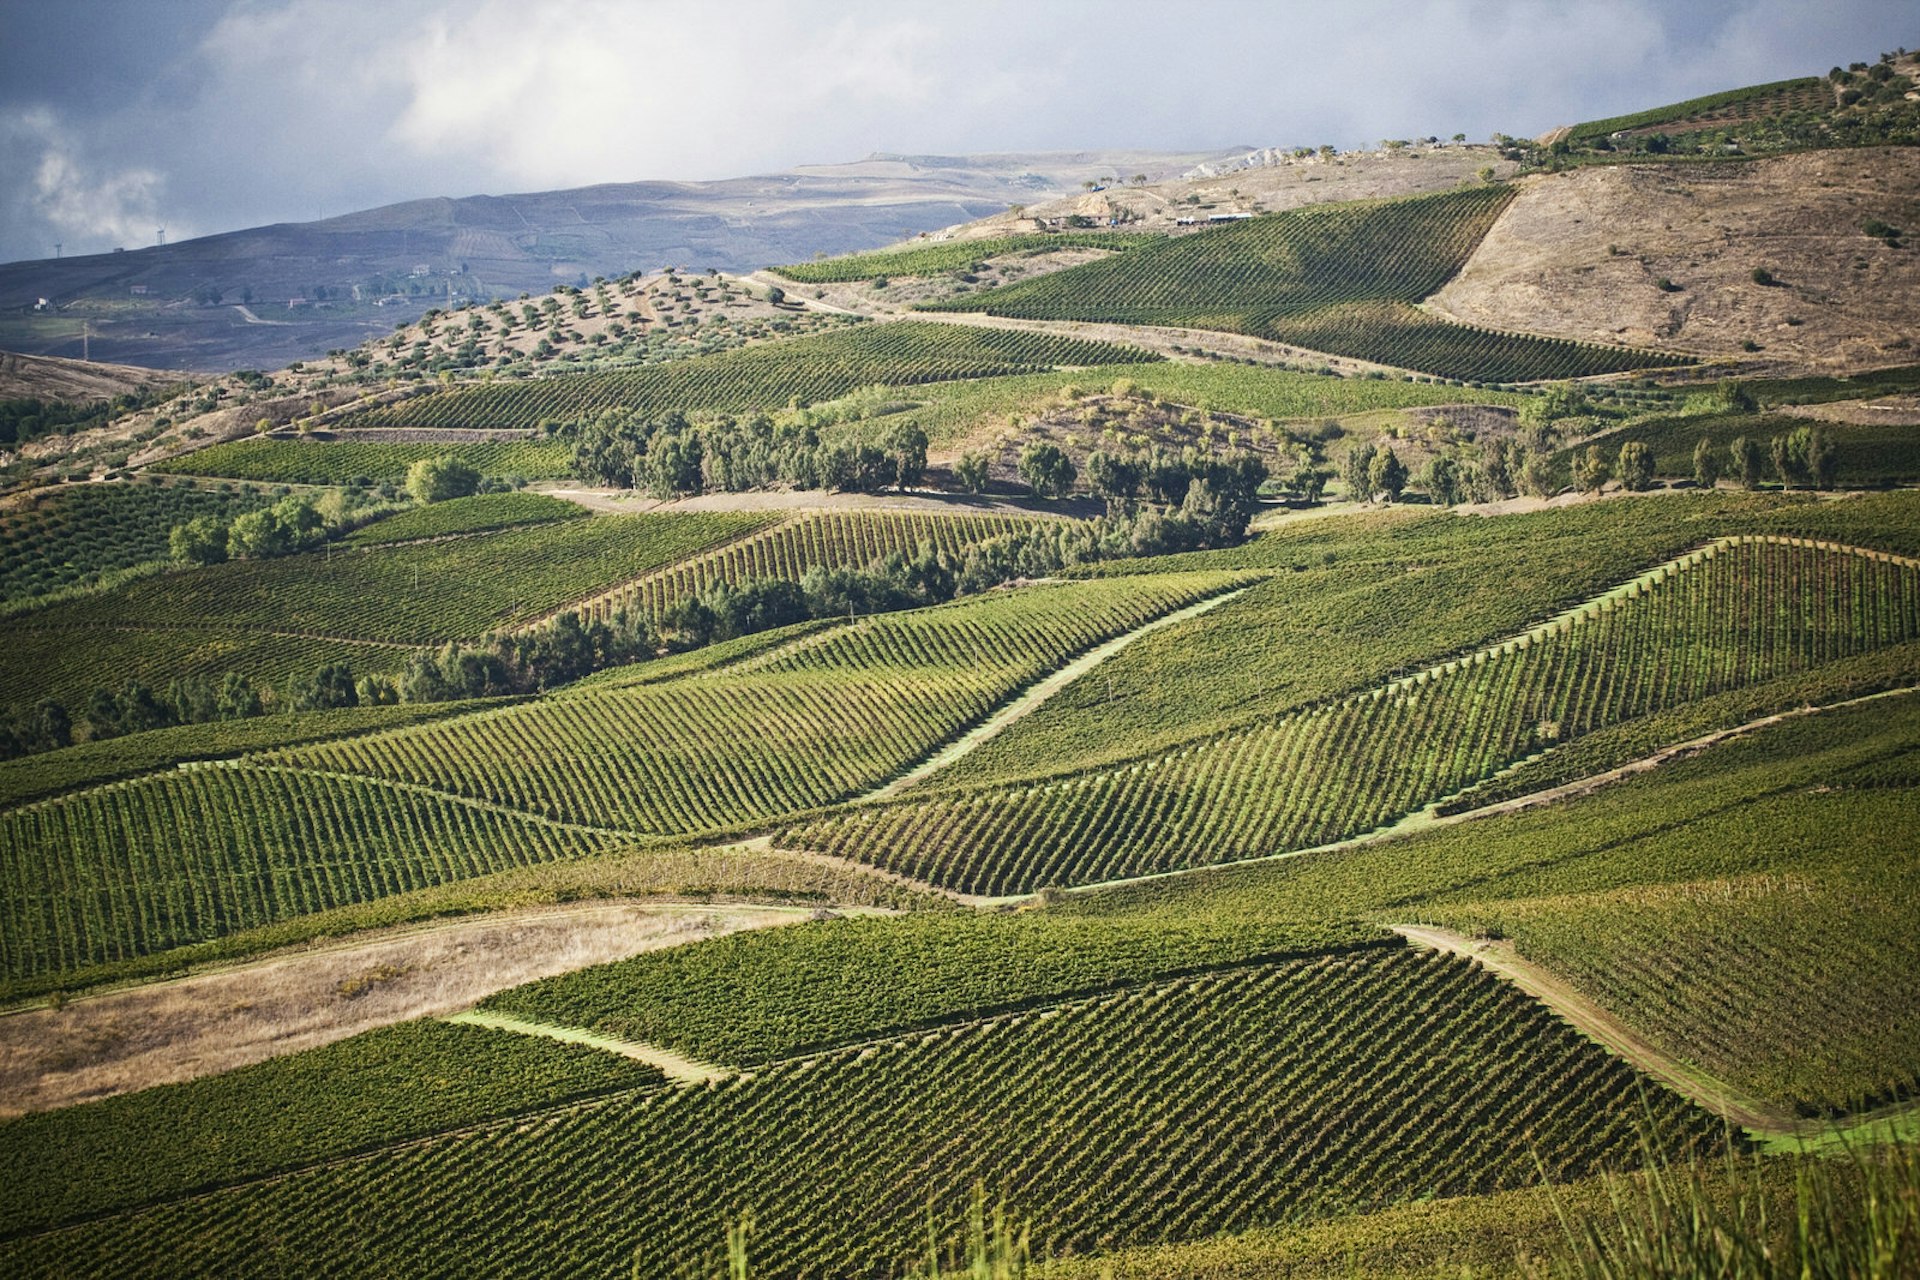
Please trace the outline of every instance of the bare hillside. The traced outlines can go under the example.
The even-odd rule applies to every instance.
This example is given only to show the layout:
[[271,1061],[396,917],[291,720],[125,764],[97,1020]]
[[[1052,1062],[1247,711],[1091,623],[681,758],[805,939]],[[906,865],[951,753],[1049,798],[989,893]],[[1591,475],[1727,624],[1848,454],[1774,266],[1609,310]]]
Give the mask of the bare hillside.
[[170,375],[151,369],[0,351],[0,399],[31,398],[72,403],[90,403],[176,379]]
[[[1742,164],[1613,166],[1530,178],[1455,280],[1431,300],[1430,306],[1463,322],[1718,357],[1755,357],[1830,372],[1913,361],[1912,335],[1920,328],[1920,253],[1866,233],[1872,221],[1909,234],[1920,229],[1920,154],[1906,148],[1810,152]],[[1756,269],[1769,273],[1773,283],[1756,282]]]

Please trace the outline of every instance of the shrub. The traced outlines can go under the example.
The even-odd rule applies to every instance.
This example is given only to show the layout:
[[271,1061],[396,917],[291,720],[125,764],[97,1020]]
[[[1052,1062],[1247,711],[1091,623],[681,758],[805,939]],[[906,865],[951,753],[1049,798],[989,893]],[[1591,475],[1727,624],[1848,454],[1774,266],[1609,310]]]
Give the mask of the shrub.
[[480,483],[480,473],[473,467],[451,455],[442,455],[432,458],[422,459],[410,465],[406,480],[407,491],[417,502],[428,503],[472,495]]

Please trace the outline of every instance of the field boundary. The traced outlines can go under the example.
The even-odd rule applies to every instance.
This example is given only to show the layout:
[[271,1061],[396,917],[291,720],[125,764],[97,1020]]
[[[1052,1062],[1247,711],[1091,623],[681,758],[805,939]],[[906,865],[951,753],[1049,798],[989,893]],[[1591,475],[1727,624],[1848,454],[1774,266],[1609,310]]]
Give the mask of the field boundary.
[[514,1015],[474,1008],[443,1016],[440,1020],[448,1023],[473,1025],[497,1031],[549,1039],[563,1043],[577,1044],[629,1058],[657,1068],[672,1082],[684,1084],[702,1084],[732,1076],[733,1070],[703,1062],[654,1046],[603,1035],[582,1028],[567,1027],[521,1018]]

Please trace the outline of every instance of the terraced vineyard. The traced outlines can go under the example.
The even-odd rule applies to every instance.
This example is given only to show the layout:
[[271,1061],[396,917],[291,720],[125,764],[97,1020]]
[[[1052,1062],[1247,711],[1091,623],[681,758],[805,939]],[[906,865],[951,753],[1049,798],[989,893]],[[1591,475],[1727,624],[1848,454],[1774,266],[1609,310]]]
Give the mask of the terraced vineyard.
[[218,765],[159,775],[52,800],[0,815],[0,979],[11,981],[144,956],[304,914],[504,869],[605,851],[619,843],[608,837],[474,806],[443,796],[363,780],[254,767]]
[[400,483],[413,462],[450,454],[488,477],[542,479],[564,478],[570,474],[569,452],[563,442],[531,439],[472,443],[457,441],[441,443],[253,438],[214,446],[172,458],[150,469],[173,474],[229,478],[279,484],[344,485],[360,481]]
[[1391,201],[1313,205],[1147,246],[1124,255],[936,304],[929,309],[984,312],[998,316],[1209,328],[1258,336],[1336,354],[1457,379],[1530,381],[1686,363],[1665,355],[1480,330],[1426,317],[1410,306],[1435,292],[1457,272],[1514,194],[1511,188],[1490,186]]
[[266,1274],[287,1257],[328,1273],[548,1275],[558,1258],[575,1272],[669,1276],[714,1266],[720,1223],[753,1206],[756,1267],[775,1275],[884,1275],[924,1253],[929,1205],[948,1238],[975,1182],[1031,1213],[1043,1253],[1180,1239],[1385,1205],[1428,1194],[1464,1194],[1577,1176],[1633,1152],[1646,1110],[1676,1149],[1705,1149],[1717,1140],[1719,1123],[1660,1090],[1643,1097],[1634,1073],[1505,985],[1461,962],[1389,947],[1160,984],[769,1068],[707,1088],[655,1090],[363,1158],[0,1246],[0,1262],[10,1274]]
[[454,722],[293,751],[276,759],[292,767],[360,775],[427,787],[558,820],[650,834],[695,832],[749,823],[850,798],[893,777],[984,716],[1012,693],[1085,649],[1236,583],[1231,575],[1199,574],[1038,588],[902,614],[880,615],[811,635],[732,670],[633,688],[599,686]]
[[168,557],[170,527],[202,515],[224,520],[273,503],[266,493],[223,491],[182,485],[106,483],[70,486],[46,493],[32,503],[0,513],[0,601],[26,600],[64,588],[85,585],[115,571]]
[[650,414],[768,410],[832,399],[875,384],[903,386],[1037,371],[1050,368],[1153,361],[1159,357],[1135,348],[1024,331],[994,330],[919,322],[860,325],[837,332],[758,345],[719,354],[610,373],[575,375],[463,388],[372,410],[351,420],[351,427],[532,428],[547,420],[579,420],[616,406]]
[[1627,588],[1502,645],[1355,697],[1193,744],[1182,751],[1113,769],[1007,790],[960,792],[819,819],[782,832],[778,843],[855,859],[964,892],[1000,895],[1247,858],[1359,835],[1454,792],[1529,753],[1650,712],[1920,636],[1920,575],[1913,562],[1798,539],[1732,539],[1653,571]]
[[963,271],[984,260],[1010,254],[1031,253],[1070,248],[1097,248],[1120,252],[1158,241],[1161,237],[1126,233],[1092,232],[1052,232],[912,245],[906,248],[850,255],[771,268],[773,273],[798,283],[822,284],[863,281],[881,277],[927,276]]
[[716,580],[738,585],[757,579],[777,578],[798,582],[810,568],[864,567],[894,554],[912,557],[922,545],[955,554],[970,545],[1026,526],[1033,518],[994,513],[945,515],[876,511],[812,513],[763,529],[620,587],[583,605],[582,613],[602,617],[630,609],[660,618],[676,601],[695,595]]

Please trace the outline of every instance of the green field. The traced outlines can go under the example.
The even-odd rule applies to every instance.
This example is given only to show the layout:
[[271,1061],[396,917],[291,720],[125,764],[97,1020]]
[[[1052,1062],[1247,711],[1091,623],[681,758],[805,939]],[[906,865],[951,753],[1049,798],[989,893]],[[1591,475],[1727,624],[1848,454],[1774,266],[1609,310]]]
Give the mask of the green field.
[[[1920,570],[1868,554],[1775,541],[1744,541],[1656,569],[1619,593],[1501,644],[1340,702],[1244,728],[1114,770],[1059,778],[1013,792],[990,790],[906,802],[788,829],[779,843],[863,861],[952,889],[990,895],[1031,892],[1043,886],[1084,884],[1310,847],[1363,834],[1485,778],[1529,753],[1673,706],[1920,636]],[[1061,829],[1077,833],[1069,845],[1048,838]]]
[[583,518],[589,513],[577,504],[535,493],[498,493],[477,495],[440,502],[389,516],[354,532],[344,541],[353,546],[370,546],[476,533]]
[[811,568],[863,568],[894,554],[912,558],[923,545],[953,555],[971,544],[1025,527],[1031,520],[997,512],[971,513],[957,504],[953,515],[876,511],[827,512],[804,515],[757,531],[638,579],[588,603],[586,609],[597,617],[632,609],[660,618],[676,601],[698,594],[712,582],[724,581],[737,586],[758,579],[801,580]]
[[32,660],[9,666],[0,685],[0,702],[28,702],[43,695],[81,703],[94,690],[134,678],[163,686],[172,676],[236,670],[277,681],[332,661],[346,661],[357,671],[394,671],[401,665],[404,647],[433,645],[527,622],[756,526],[762,517],[714,513],[599,517],[431,541],[322,550],[268,561],[228,563],[144,580],[0,621],[0,636]]
[[1490,186],[1390,201],[1312,205],[1154,244],[1123,255],[934,305],[930,308],[1045,320],[1074,320],[1220,329],[1450,378],[1504,382],[1573,377],[1686,362],[1654,353],[1487,331],[1434,319],[1411,306],[1440,289],[1458,270],[1514,195],[1510,187]]
[[[1722,476],[1736,479],[1729,446],[1743,435],[1758,445],[1764,457],[1772,437],[1811,427],[1819,429],[1835,449],[1834,483],[1841,488],[1882,487],[1920,482],[1920,427],[1876,424],[1858,425],[1818,421],[1794,415],[1733,413],[1670,417],[1626,425],[1595,438],[1609,457],[1628,441],[1645,442],[1654,452],[1656,477],[1690,480],[1695,474],[1694,451],[1700,439],[1708,440]],[[1769,463],[1763,467],[1763,480],[1778,483]],[[1566,465],[1570,452],[1555,460]]]
[[1125,233],[1087,232],[1059,232],[1026,234],[960,241],[910,245],[905,248],[849,255],[771,268],[774,273],[798,283],[818,284],[863,281],[877,278],[929,276],[966,271],[979,262],[1007,255],[1040,253],[1067,248],[1097,248],[1120,252],[1159,241],[1160,237]]
[[63,589],[90,585],[117,571],[168,558],[171,526],[205,515],[224,520],[273,503],[269,495],[250,491],[226,492],[189,486],[146,483],[83,484],[40,491],[23,504],[0,513],[0,602],[19,603]]
[[407,443],[358,440],[296,440],[257,438],[212,446],[155,464],[152,470],[182,475],[221,477],[279,484],[344,485],[360,481],[400,483],[414,461],[450,455],[492,478],[558,479],[570,474],[570,462],[565,444],[547,440],[518,440],[482,443]]
[[[83,1269],[143,1275],[157,1260],[198,1273],[266,1274],[288,1259],[331,1273],[544,1270],[563,1258],[571,1271],[668,1276],[714,1265],[720,1230],[742,1204],[754,1205],[758,1266],[778,1275],[835,1273],[852,1257],[875,1270],[924,1254],[930,1205],[939,1235],[952,1235],[974,1182],[1014,1197],[1042,1226],[1038,1245],[1048,1253],[1195,1236],[1388,1205],[1426,1195],[1483,1192],[1583,1174],[1635,1147],[1635,1116],[1646,1106],[1678,1147],[1710,1145],[1718,1123],[1667,1094],[1641,1095],[1633,1073],[1509,988],[1465,964],[1394,948],[1173,981],[769,1069],[707,1088],[658,1091],[372,1157],[1,1246],[9,1273],[26,1276]],[[1526,1092],[1497,1087],[1516,1077],[1535,1082]],[[358,1229],[377,1213],[381,1230]]]
[[280,759],[292,767],[403,782],[565,821],[646,834],[682,834],[751,823],[849,798],[898,774],[986,715],[1015,691],[1100,642],[1235,584],[1231,575],[1201,574],[1043,587],[898,614],[884,614],[822,632],[715,673],[629,688],[598,686],[462,720],[291,752]]
[[769,410],[830,400],[873,385],[907,386],[1076,366],[1152,361],[1158,357],[1133,348],[1048,334],[912,322],[867,325],[630,370],[486,384],[408,400],[356,416],[349,425],[360,427],[532,428],[548,420],[579,421],[616,406],[647,414]]
[[1804,77],[1725,91],[1623,115],[1586,122],[1572,127],[1569,137],[1575,141],[1593,141],[1616,132],[1664,126],[1671,132],[1713,127],[1731,107],[1760,114],[1775,114],[1788,109],[1815,107],[1831,110],[1834,95],[1824,81],[1816,77]]

